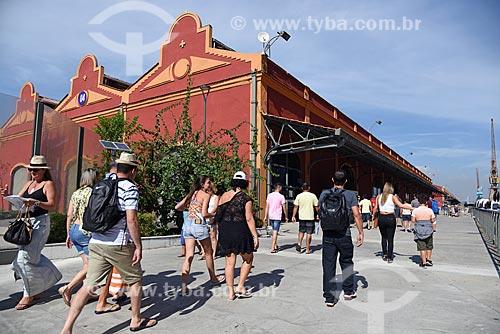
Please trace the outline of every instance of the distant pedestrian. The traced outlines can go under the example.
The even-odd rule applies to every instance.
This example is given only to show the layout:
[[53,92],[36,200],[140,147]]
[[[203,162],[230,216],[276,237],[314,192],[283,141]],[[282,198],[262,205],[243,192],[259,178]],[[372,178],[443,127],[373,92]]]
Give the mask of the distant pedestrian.
[[[406,208],[402,208],[402,213],[401,211],[402,219],[402,227],[401,231],[406,232],[411,232],[411,216],[412,210],[410,210]],[[406,198],[404,201],[404,204],[408,204],[408,200]]]
[[278,182],[274,186],[274,191],[268,195],[266,201],[266,205],[264,215],[264,224],[270,224],[272,228],[272,238],[271,253],[276,253],[279,249],[277,242],[278,235],[282,218],[282,212],[285,216],[285,221],[288,222],[288,217],[285,197],[280,193],[282,189],[282,184]]
[[378,195],[376,199],[376,206],[374,212],[379,211],[379,228],[381,236],[381,241],[383,258],[381,258],[389,263],[393,263],[393,258],[394,237],[396,229],[396,222],[395,209],[396,205],[403,208],[412,209],[411,204],[402,204],[396,196],[394,196],[394,189],[391,183],[386,182],[384,186],[382,194]]
[[432,259],[431,261],[433,246],[433,234],[436,230],[436,221],[434,212],[426,206],[426,196],[422,195],[419,199],[422,204],[412,212],[412,220],[415,224],[414,239],[417,244],[417,251],[419,251],[421,256],[421,261],[420,267],[424,268],[433,266]]
[[303,183],[302,188],[303,192],[298,195],[295,200],[292,217],[292,221],[296,222],[297,210],[299,214],[299,223],[298,242],[296,246],[297,252],[301,253],[302,241],[305,233],[306,235],[306,254],[311,254],[311,247],[312,235],[315,230],[315,219],[319,209],[318,200],[315,194],[310,192],[310,185],[307,183]]
[[[252,297],[251,293],[245,288],[245,282],[251,270],[254,257],[253,252],[257,250],[259,246],[259,241],[254,219],[252,205],[252,199],[242,191],[248,188],[248,183],[245,172],[239,171],[234,174],[231,184],[232,190],[224,193],[220,198],[218,210],[214,219],[219,227],[219,247],[222,254],[226,259],[225,273],[228,291],[228,300],[232,301],[237,298],[248,298]],[[236,290],[234,287],[234,272],[237,256],[240,255],[243,261],[240,270],[240,275]]]
[[363,224],[367,223],[366,224],[366,227],[368,230],[371,229],[371,203],[367,195],[363,195],[363,199],[359,202],[359,205],[362,217]]
[[[354,283],[353,260],[353,245],[351,237],[350,225],[350,221],[345,224],[347,226],[344,232],[338,233],[331,231],[323,231],[322,250],[323,286],[323,295],[327,307],[333,307],[338,301],[336,285],[335,280],[337,257],[342,270],[342,283],[344,294],[344,299],[349,300],[357,297]],[[347,206],[351,213],[350,217],[353,219],[358,230],[358,235],[356,243],[358,247],[362,245],[364,235],[362,222],[355,193],[344,189],[347,179],[346,175],[344,171],[337,171],[332,179],[334,187],[321,193],[319,203],[320,208],[326,196],[330,191],[339,192],[343,192]]]
[[411,203],[410,203],[413,208],[417,208],[421,205],[420,204],[417,198],[417,195],[413,195],[413,199],[412,199]]

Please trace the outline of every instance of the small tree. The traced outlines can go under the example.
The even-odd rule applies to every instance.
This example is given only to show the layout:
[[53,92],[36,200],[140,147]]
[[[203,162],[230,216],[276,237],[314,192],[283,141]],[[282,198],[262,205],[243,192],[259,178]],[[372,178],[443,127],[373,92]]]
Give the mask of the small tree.
[[[98,116],[98,123],[94,129],[95,133],[99,135],[102,140],[105,140],[119,142],[125,142],[134,149],[135,144],[129,140],[133,135],[142,131],[142,127],[138,122],[138,117],[136,116],[131,120],[126,119],[123,114],[120,112],[109,118],[102,116]],[[109,164],[111,161],[111,152],[105,149],[102,154],[101,160],[103,164],[99,169],[102,173],[107,172]],[[121,152],[115,152],[118,154]]]

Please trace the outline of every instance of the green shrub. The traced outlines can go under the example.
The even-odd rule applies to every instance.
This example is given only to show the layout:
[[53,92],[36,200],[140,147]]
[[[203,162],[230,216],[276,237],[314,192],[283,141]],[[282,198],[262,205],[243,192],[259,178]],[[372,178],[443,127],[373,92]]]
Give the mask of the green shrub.
[[10,210],[6,211],[0,211],[0,220],[7,219],[14,219],[16,216],[18,212],[17,210]]
[[49,237],[47,243],[56,243],[65,242],[66,238],[66,215],[54,212],[50,214],[50,218],[51,224]]

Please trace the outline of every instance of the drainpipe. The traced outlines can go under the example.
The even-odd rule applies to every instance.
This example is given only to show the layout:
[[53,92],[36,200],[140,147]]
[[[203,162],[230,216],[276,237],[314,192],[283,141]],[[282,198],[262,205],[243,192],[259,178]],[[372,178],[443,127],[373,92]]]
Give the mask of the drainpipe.
[[[251,95],[252,93],[251,102],[251,124],[252,138],[252,142],[256,141],[257,137],[256,129],[257,129],[257,81],[256,77],[257,73],[255,69],[251,73],[251,90],[252,88]],[[256,183],[257,177],[256,179],[256,174],[258,170],[256,165],[257,159],[256,155],[257,155],[256,151],[251,146],[251,162],[253,167],[252,180],[252,185],[253,191],[257,191],[257,196],[260,195],[258,187]]]

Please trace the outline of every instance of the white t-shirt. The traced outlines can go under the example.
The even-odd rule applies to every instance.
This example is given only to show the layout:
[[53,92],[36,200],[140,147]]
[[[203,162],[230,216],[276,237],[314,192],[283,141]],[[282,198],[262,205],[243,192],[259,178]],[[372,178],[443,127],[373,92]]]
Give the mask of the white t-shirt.
[[[104,233],[93,233],[90,242],[91,243],[110,245],[121,245],[126,243],[131,240],[128,229],[126,229],[126,215],[116,224]],[[120,211],[133,210],[138,210],[138,204],[139,194],[138,189],[135,184],[128,180],[120,180],[118,184],[118,206]]]

